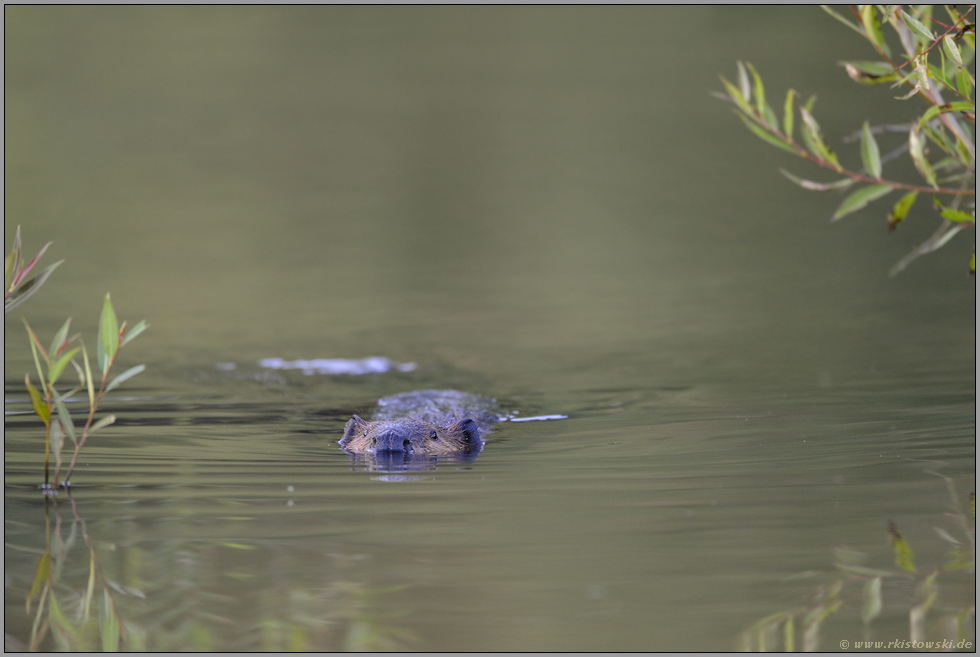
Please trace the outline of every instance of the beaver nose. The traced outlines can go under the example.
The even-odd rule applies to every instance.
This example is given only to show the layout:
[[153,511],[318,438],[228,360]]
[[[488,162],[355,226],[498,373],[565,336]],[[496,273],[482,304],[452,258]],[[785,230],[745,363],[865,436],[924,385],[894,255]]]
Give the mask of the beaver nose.
[[382,433],[377,437],[375,447],[376,453],[385,452],[397,453],[397,452],[409,454],[412,452],[411,441],[400,432],[394,430],[390,430]]

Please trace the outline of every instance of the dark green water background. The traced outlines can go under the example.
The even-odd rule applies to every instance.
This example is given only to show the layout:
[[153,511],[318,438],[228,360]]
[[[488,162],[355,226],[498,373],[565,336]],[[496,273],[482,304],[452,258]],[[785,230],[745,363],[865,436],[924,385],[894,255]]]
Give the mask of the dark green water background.
[[[932,527],[958,533],[944,474],[964,501],[975,481],[975,281],[966,275],[972,234],[889,280],[886,270],[933,231],[937,221],[924,202],[897,234],[886,233],[887,201],[828,226],[840,196],[806,193],[778,175],[777,168],[829,179],[749,135],[727,105],[709,96],[742,58],[756,64],[779,106],[787,87],[819,95],[815,113],[846,162],[860,157],[839,140],[865,121],[904,122],[923,108],[893,100],[894,90],[852,85],[835,61],[873,56],[857,36],[815,8],[262,8],[5,7],[5,246],[21,223],[29,252],[55,241],[44,261],[67,260],[37,295],[5,318],[5,630],[9,647],[26,644],[32,627],[23,605],[45,538],[42,425],[29,412],[22,380],[33,367],[21,315],[48,341],[68,315],[91,347],[106,290],[123,320],[146,319],[152,327],[123,351],[120,366],[148,365],[104,403],[120,420],[86,446],[74,479],[74,499],[104,566],[133,646],[155,649],[384,648],[435,650],[729,650],[746,627],[770,613],[809,604],[842,545],[862,552],[871,568],[894,568],[885,526],[894,519],[926,567],[941,565],[948,547]],[[473,463],[443,463],[406,481],[388,481],[353,467],[336,445],[347,417],[389,394],[433,386],[490,395],[524,415],[565,414],[568,420],[501,425]],[[413,372],[330,377],[261,369],[259,359],[361,358],[374,355],[418,364]],[[875,638],[907,638],[912,588],[887,584]],[[859,594],[825,624],[822,647],[862,639]],[[79,540],[60,573],[68,602],[85,590],[90,560]],[[946,581],[935,617],[973,601],[971,572]],[[48,518],[60,515],[66,534],[73,517],[64,495]]]

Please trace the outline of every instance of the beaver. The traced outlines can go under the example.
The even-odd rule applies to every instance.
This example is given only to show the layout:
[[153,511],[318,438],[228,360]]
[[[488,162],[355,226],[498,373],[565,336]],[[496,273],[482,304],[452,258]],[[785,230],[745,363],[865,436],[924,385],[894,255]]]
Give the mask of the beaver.
[[491,431],[492,425],[501,420],[495,400],[453,390],[425,390],[405,393],[382,399],[378,403],[378,409],[369,422],[355,415],[347,422],[340,444],[349,454],[370,455],[386,460],[449,457],[475,457],[483,448],[485,435]]

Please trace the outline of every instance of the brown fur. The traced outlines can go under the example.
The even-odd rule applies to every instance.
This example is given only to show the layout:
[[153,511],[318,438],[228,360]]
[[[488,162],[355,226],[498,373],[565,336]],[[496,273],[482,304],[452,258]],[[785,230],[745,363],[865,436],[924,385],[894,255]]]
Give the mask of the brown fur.
[[355,414],[347,423],[340,444],[346,451],[358,454],[403,453],[407,456],[444,456],[479,452],[483,445],[478,426],[471,418],[465,418],[444,426],[413,419],[366,421]]

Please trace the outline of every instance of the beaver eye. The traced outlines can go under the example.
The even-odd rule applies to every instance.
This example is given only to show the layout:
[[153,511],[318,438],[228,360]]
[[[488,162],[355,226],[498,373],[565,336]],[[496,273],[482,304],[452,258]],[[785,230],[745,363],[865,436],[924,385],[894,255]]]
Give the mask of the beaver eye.
[[437,433],[434,429],[430,433],[430,439],[433,440],[439,440]]

